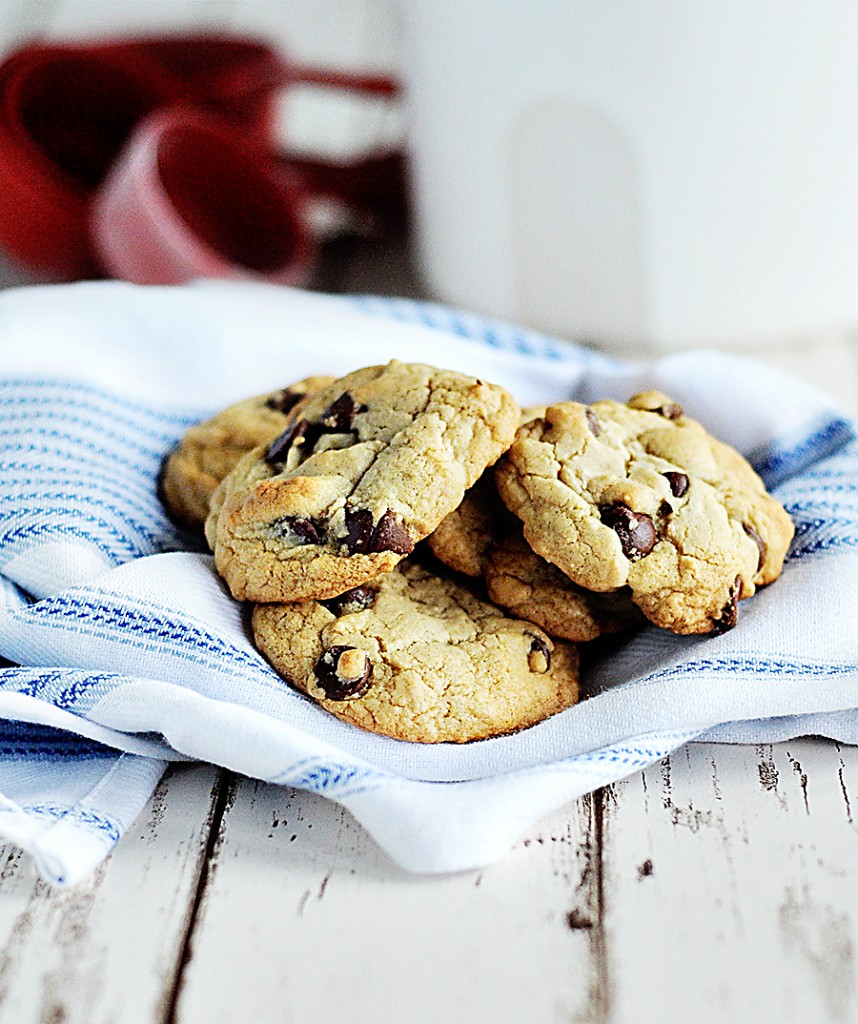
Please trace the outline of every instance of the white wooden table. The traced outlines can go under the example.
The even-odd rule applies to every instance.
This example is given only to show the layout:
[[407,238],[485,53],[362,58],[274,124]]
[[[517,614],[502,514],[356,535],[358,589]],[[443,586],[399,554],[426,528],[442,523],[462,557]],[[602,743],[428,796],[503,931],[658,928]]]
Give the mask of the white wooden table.
[[[142,815],[95,877],[69,893],[50,890],[18,850],[0,847],[0,1024],[283,1024],[421,1022],[565,1024],[781,1021],[858,1022],[858,749],[814,738],[771,746],[691,745],[657,766],[563,808],[524,836],[500,862],[484,871],[441,877],[411,877],[391,864],[348,813],[320,797],[247,780],[207,765],[181,765],[170,770]],[[761,355],[823,386],[858,414],[858,344],[848,336],[769,349]],[[370,247],[328,264],[321,287],[416,293],[397,253]]]

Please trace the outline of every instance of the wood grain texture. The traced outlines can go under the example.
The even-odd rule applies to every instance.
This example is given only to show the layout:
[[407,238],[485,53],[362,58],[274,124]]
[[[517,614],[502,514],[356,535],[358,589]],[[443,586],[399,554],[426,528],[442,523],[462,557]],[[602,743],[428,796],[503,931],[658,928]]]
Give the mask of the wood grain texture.
[[219,774],[212,766],[176,766],[164,777],[135,825],[122,839],[118,849],[91,879],[70,891],[54,890],[36,877],[31,861],[14,848],[0,847],[0,1024],[160,1024],[168,1019],[200,872],[203,867],[213,806],[216,802]]
[[762,748],[692,744],[658,766],[570,805],[542,823],[499,863],[484,871],[443,878],[414,878],[395,869],[345,811],[316,797],[240,780],[223,818],[176,1007],[175,1024],[252,1019],[261,1023],[347,1017],[351,1021],[521,1020],[635,1024],[681,1020],[728,1022],[765,1014],[835,1024],[858,1019],[855,1012],[858,833],[853,808],[858,806],[858,750],[825,740],[804,739]]
[[553,817],[489,870],[439,878],[407,875],[393,865],[345,810],[311,794],[241,780],[225,815],[177,1004],[176,1023],[251,1021],[258,1023],[348,1020],[352,1024],[399,1020],[412,1022],[533,1020],[586,1021],[601,984],[597,948],[600,942],[598,846],[595,842],[594,801],[587,798]]
[[767,1018],[837,1023],[857,1020],[855,947],[858,942],[858,831],[853,812],[853,793],[858,781],[858,750],[828,741],[803,739],[760,748],[692,744],[657,766],[616,785],[605,815],[603,854],[609,1017],[611,1021],[659,1022],[686,1019],[702,1023]]

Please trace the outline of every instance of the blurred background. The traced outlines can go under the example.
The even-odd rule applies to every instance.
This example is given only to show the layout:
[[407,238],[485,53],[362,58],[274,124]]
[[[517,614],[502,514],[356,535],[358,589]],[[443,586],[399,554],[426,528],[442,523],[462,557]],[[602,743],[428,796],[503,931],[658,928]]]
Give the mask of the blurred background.
[[[391,264],[407,260],[403,154],[404,126],[400,91],[401,29],[396,0],[0,0],[0,60],[49,49],[87,53],[78,64],[59,64],[56,51],[49,56],[59,66],[50,80],[42,65],[21,70],[22,87],[0,79],[0,180],[27,178],[30,194],[0,210],[9,219],[25,218],[47,189],[58,188],[57,207],[75,205],[78,182],[56,180],[81,177],[76,165],[87,160],[87,154],[51,149],[61,130],[57,122],[64,119],[66,132],[77,129],[88,150],[98,150],[103,135],[116,162],[135,127],[135,98],[129,98],[129,110],[106,110],[117,103],[111,92],[130,90],[123,78],[88,83],[85,63],[95,59],[89,49],[98,43],[175,41],[194,45],[207,39],[224,46],[233,41],[259,44],[287,66],[283,77],[251,58],[242,66],[240,53],[225,73],[246,76],[241,88],[265,88],[271,104],[266,111],[265,144],[272,154],[302,166],[315,184],[321,164],[333,172],[333,184],[346,189],[352,181],[358,198],[374,186],[382,194],[375,207],[338,201],[336,195],[306,197],[301,209],[315,240],[330,258],[360,239],[377,264],[382,240],[388,245]],[[57,252],[64,241],[49,231],[28,247],[16,238],[17,222],[6,233],[0,223],[0,287],[97,276],[126,276],[100,264],[67,267]],[[194,66],[181,68],[185,84],[225,58],[214,49],[191,54]],[[368,89],[323,84],[329,75],[370,79]],[[324,286],[327,260],[318,259],[302,284]],[[367,187],[365,164],[381,161],[381,170]],[[224,216],[244,218],[249,214],[239,200]],[[248,125],[233,126],[238,140],[247,143]],[[323,82],[295,81],[306,69]],[[202,194],[213,185],[201,175],[198,188]],[[41,104],[36,112],[26,94],[27,88]],[[93,181],[87,181],[87,202],[93,202]],[[391,87],[373,90],[373,79]],[[116,117],[124,119],[118,139]],[[415,288],[403,277],[402,290]],[[41,211],[47,220],[57,211]],[[54,166],[43,166],[45,155]],[[395,279],[396,266],[387,268]]]
[[[106,276],[148,283],[176,283],[198,276],[252,277],[315,288],[368,290],[425,297],[618,352],[662,350],[702,344],[736,347],[815,344],[820,337],[854,336],[858,323],[858,10],[852,0],[725,0],[716,6],[669,0],[538,0],[522,5],[490,0],[0,0],[0,285]],[[186,51],[151,48],[164,39],[193,44]],[[230,52],[229,40],[250,47]]]

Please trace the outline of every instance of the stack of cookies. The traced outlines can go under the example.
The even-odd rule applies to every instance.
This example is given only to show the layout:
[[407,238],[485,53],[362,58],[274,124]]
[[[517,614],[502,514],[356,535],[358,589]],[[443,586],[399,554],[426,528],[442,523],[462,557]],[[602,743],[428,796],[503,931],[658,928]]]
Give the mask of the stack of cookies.
[[711,437],[666,396],[650,391],[628,402],[564,403],[522,412],[507,390],[473,377],[422,365],[393,362],[356,371],[340,379],[317,377],[236,405],[189,431],[165,462],[160,487],[173,518],[205,533],[219,572],[237,600],[253,602],[252,627],[256,646],[284,678],[342,720],[384,735],[416,742],[463,742],[517,731],[572,705],[578,699],[578,644],[649,621],[675,633],[719,633],[735,625],[739,601],[778,577],[793,531],[792,522],[739,453]]

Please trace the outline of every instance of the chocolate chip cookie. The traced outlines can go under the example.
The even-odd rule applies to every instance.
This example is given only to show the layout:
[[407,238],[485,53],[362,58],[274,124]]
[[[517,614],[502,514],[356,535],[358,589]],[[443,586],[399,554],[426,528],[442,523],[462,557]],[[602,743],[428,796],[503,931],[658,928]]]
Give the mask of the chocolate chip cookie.
[[739,599],[751,597],[757,588],[778,578],[794,529],[784,508],[768,495],[761,480],[738,452],[711,437],[674,402],[656,391],[637,395],[626,404],[605,400],[587,406],[568,401],[547,408],[544,415],[522,426],[513,445],[494,470],[498,489],[506,505],[522,520],[525,537],[530,546],[580,586],[603,593],[630,586],[633,599],[650,621],[675,633],[720,633],[736,624]]
[[640,625],[644,618],[632,602],[627,587],[613,593],[601,594],[577,586],[557,568],[535,553],[523,538],[520,523],[503,505],[494,486],[491,469],[468,491],[459,508],[449,515],[426,541],[437,560],[455,571],[484,581],[490,600],[513,614],[530,620],[554,638],[583,642]]
[[212,418],[189,429],[164,462],[160,483],[161,496],[173,519],[190,529],[202,530],[209,512],[211,495],[222,480],[235,466],[242,456],[260,444],[268,443],[281,433],[287,424],[289,413],[302,398],[332,382],[334,377],[319,376],[307,378],[288,387],[233,404]]
[[436,558],[449,568],[464,575],[476,578],[482,577],[489,548],[496,542],[501,528],[498,520],[510,515],[497,494],[490,469],[468,490],[459,506],[447,515],[427,539],[427,545]]
[[397,362],[355,371],[306,399],[291,415],[289,426],[278,438],[243,458],[214,495],[205,533],[215,553],[216,566],[237,599],[272,602],[331,598],[389,571],[459,505],[465,492],[510,444],[518,424],[520,410],[511,395],[502,388],[456,372]]
[[553,637],[580,643],[639,626],[646,620],[633,603],[628,588],[606,593],[590,591],[576,585],[560,570],[534,552],[519,532],[509,535],[488,549],[483,571],[489,598],[514,615],[528,618]]
[[394,571],[329,601],[258,605],[253,610],[252,625],[257,646],[280,674],[339,718],[367,730],[398,739],[419,742],[465,742],[512,732],[529,726],[574,704],[578,696],[578,654],[572,645],[554,642],[534,624],[513,618],[454,583],[442,579],[406,560]]
[[[483,575],[489,548],[499,540],[503,534],[515,528],[516,520],[508,511],[499,497],[491,469],[487,470],[465,495],[461,504],[449,514],[427,538],[427,545],[438,560],[456,572],[475,578]],[[524,408],[520,416],[519,426],[544,414],[545,406]]]

